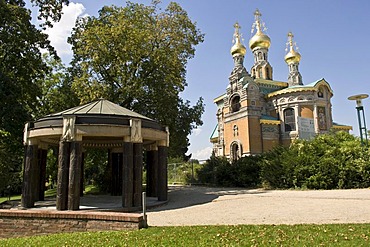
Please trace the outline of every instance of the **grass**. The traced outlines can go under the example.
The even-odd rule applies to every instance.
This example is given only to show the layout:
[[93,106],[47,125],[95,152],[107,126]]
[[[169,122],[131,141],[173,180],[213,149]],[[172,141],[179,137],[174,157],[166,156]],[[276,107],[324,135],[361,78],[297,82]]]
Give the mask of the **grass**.
[[[84,193],[87,194],[100,194],[99,190],[96,186],[92,185],[89,185],[85,187],[85,189]],[[45,197],[55,197],[57,193],[57,189],[55,188],[44,191],[46,192],[45,193]],[[12,201],[17,200],[21,200],[21,195],[13,195],[15,196],[11,196],[10,200]],[[9,198],[7,197],[0,197],[0,204],[6,201],[8,201]]]
[[0,240],[0,246],[370,246],[370,224],[330,224],[328,225],[247,225],[223,226],[150,227],[136,231],[98,232],[92,232],[63,234],[7,239]]
[[[21,199],[21,195],[14,195],[16,196],[12,196],[11,195],[10,200],[20,200]],[[0,203],[2,203],[6,201],[8,201],[9,198],[7,197],[0,197]]]

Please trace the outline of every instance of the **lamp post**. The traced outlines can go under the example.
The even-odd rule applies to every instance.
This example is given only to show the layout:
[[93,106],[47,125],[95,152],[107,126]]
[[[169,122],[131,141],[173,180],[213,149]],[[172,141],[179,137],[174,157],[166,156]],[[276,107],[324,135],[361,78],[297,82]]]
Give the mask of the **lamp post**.
[[365,99],[369,97],[369,95],[367,94],[358,94],[360,95],[355,95],[348,97],[348,100],[356,100],[356,106],[358,118],[360,135],[362,145],[366,145],[368,144],[367,133],[365,117],[364,110],[362,103],[362,99]]

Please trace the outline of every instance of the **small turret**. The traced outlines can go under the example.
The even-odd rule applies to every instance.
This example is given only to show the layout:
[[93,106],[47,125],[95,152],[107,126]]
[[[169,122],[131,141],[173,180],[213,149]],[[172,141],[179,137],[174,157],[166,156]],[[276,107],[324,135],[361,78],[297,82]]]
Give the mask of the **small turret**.
[[288,34],[288,39],[286,51],[290,50],[289,51],[285,56],[284,58],[286,63],[288,64],[289,70],[288,82],[290,86],[299,85],[303,85],[302,81],[302,77],[300,73],[298,68],[301,57],[300,53],[297,51],[298,49],[295,43],[293,40],[294,35],[290,31]]
[[252,27],[253,29],[256,28],[256,32],[254,36],[249,40],[249,46],[252,51],[257,48],[262,48],[269,49],[271,42],[270,38],[265,34],[264,34],[262,30],[263,26],[263,23],[261,23],[261,19],[260,17],[262,16],[258,9],[254,12],[255,17],[255,21]]
[[266,29],[264,24],[261,20],[261,14],[258,9],[254,13],[255,18],[255,22],[253,24],[251,33],[253,34],[255,29],[256,31],[253,36],[249,41],[249,46],[252,51],[254,58],[254,64],[251,69],[251,75],[256,78],[264,79],[268,80],[272,80],[273,78],[272,68],[268,61],[268,50],[271,44],[270,38],[262,32]]
[[235,30],[234,35],[234,41],[233,39],[234,44],[231,48],[230,52],[233,57],[239,55],[245,56],[246,52],[246,48],[241,42],[241,36],[239,32],[240,26],[237,21],[234,25]]

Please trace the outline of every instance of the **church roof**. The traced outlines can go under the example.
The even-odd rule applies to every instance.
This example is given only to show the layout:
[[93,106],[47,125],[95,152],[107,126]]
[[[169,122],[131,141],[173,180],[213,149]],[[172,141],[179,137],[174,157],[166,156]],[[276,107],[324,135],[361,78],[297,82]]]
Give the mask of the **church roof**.
[[44,117],[54,117],[66,115],[107,115],[124,116],[152,120],[152,119],[132,111],[113,103],[110,101],[103,99],[99,99],[83,105],[78,106],[59,112],[48,115]]
[[260,119],[260,123],[263,124],[267,124],[278,125],[282,122],[277,118],[272,116],[266,115],[261,115]]
[[347,125],[339,124],[335,122],[333,122],[333,124],[332,128],[342,130],[351,130],[353,129],[352,126]]
[[211,141],[213,139],[215,139],[219,137],[218,133],[219,135],[218,130],[218,125],[217,123],[210,137]]
[[317,91],[320,86],[323,85],[327,86],[331,94],[332,93],[333,95],[333,92],[328,82],[323,78],[321,79],[316,81],[305,85],[297,85],[291,86],[287,88],[270,93],[266,96],[269,97],[267,98],[283,94],[296,92],[311,91]]

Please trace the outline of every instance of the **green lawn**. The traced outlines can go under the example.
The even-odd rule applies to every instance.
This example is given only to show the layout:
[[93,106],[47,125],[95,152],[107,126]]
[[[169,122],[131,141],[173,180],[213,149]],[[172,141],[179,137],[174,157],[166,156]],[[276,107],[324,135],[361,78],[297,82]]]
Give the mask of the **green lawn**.
[[[88,185],[90,186],[86,186],[84,193],[87,194],[98,194],[99,192],[98,188],[92,185]],[[57,193],[57,189],[55,187],[54,189],[50,189],[45,191],[45,197],[55,197]],[[21,195],[13,195],[15,196],[11,196],[10,200],[21,200]],[[0,197],[0,203],[2,203],[8,200],[8,197]]]
[[[21,195],[17,195],[15,196],[11,196],[10,200],[20,200],[21,199]],[[0,197],[0,203],[2,203],[8,200],[8,197]]]
[[146,229],[135,231],[101,232],[92,232],[65,234],[58,234],[46,236],[39,236],[22,238],[6,239],[0,240],[0,246],[357,246],[370,246],[370,224],[331,224],[329,225],[261,225],[215,226],[175,227],[150,227]]

